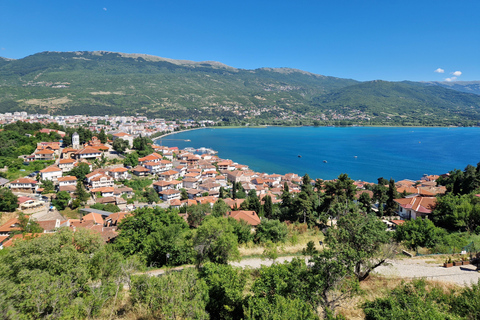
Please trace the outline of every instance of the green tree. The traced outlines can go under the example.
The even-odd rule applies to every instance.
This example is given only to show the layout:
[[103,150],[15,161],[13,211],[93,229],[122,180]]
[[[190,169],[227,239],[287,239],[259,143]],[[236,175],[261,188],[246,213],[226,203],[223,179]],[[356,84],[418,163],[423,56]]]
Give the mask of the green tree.
[[418,247],[423,247],[432,248],[436,245],[441,242],[443,237],[446,233],[445,230],[435,226],[431,220],[418,218],[418,219],[406,221],[405,223],[397,227],[394,235],[397,241],[405,244],[408,248],[412,249],[417,250]]
[[90,198],[90,194],[85,190],[82,180],[77,180],[77,182],[76,189],[74,193],[81,204],[84,204]]
[[212,208],[212,215],[216,217],[221,217],[226,216],[227,212],[231,211],[231,208],[224,202],[222,198],[219,198],[215,203]]
[[367,213],[370,214],[372,211],[371,204],[372,206],[372,200],[367,192],[364,192],[360,194],[358,201],[360,205],[362,210]]
[[123,154],[129,147],[129,142],[125,140],[118,138],[113,141],[112,148],[117,152]]
[[233,227],[233,231],[236,236],[237,236],[238,242],[238,243],[242,244],[243,243],[248,243],[248,242],[253,240],[252,226],[247,223],[246,221],[242,220],[237,221],[237,220],[231,217],[228,217],[228,221],[231,226]]
[[132,283],[131,296],[134,306],[142,305],[152,318],[159,319],[210,319],[206,309],[206,303],[208,299],[208,288],[204,280],[198,278],[198,272],[194,269],[190,268],[186,268],[180,271],[170,272],[160,277],[152,277],[144,275],[132,277]]
[[109,212],[110,212],[114,213],[119,212],[121,211],[119,207],[116,205],[112,203],[109,203],[105,205],[102,210]]
[[75,176],[78,180],[83,182],[84,178],[85,180],[86,175],[90,173],[90,166],[86,163],[81,163],[68,172],[68,175]]
[[386,245],[391,243],[389,234],[387,232],[384,224],[375,216],[371,214],[362,215],[357,211],[353,211],[341,217],[337,221],[337,227],[328,229],[325,240],[329,248],[333,248],[349,258],[353,267],[353,272],[359,281],[365,280],[375,268],[385,263],[390,258],[394,256],[394,247]]
[[145,198],[147,199],[148,203],[156,203],[160,202],[160,198],[159,195],[155,189],[151,188],[147,188],[144,193]]
[[43,193],[52,193],[54,190],[54,185],[52,181],[50,180],[41,180],[41,185],[44,190]]
[[188,194],[186,189],[182,188],[180,191],[181,191],[181,198],[179,199],[183,200],[187,200],[188,198]]
[[190,226],[196,228],[201,225],[207,214],[211,212],[211,208],[209,204],[205,203],[206,204],[198,204],[187,207],[187,220]]
[[102,128],[97,136],[97,138],[102,142],[100,143],[105,144],[107,141],[107,136],[103,128]]
[[202,279],[204,279],[208,287],[209,297],[206,309],[212,319],[241,319],[243,312],[243,295],[249,274],[241,268],[236,268],[229,265],[214,264],[209,262],[202,267],[200,275]]
[[396,190],[395,181],[392,179],[389,180],[389,185],[387,193],[387,197],[385,209],[385,214],[388,216],[392,216],[396,214],[397,208],[398,207],[397,203],[393,200],[398,198],[398,194]]
[[[2,294],[0,301],[0,317],[4,319],[75,318],[97,318],[102,307],[115,295],[115,282],[113,278],[117,271],[118,259],[116,254],[112,253],[106,255],[103,243],[98,235],[88,230],[80,228],[75,233],[67,228],[61,228],[58,232],[50,235],[35,237],[29,240],[16,241],[14,246],[4,253],[0,262],[0,290]],[[95,282],[95,286],[90,285]]]
[[52,204],[60,211],[65,209],[68,205],[71,199],[70,195],[68,192],[64,191],[61,191],[57,193],[55,198],[52,200]]
[[216,263],[225,264],[229,261],[239,259],[238,242],[232,226],[228,222],[228,218],[217,218],[209,216],[205,220],[197,230],[193,238],[193,243],[196,254],[196,263],[199,267],[203,262],[208,261]]
[[0,212],[13,212],[17,209],[18,205],[18,200],[17,196],[12,193],[9,189],[5,188],[1,188],[0,191]]
[[271,219],[273,218],[273,204],[271,196],[267,195],[263,198],[264,203],[263,207],[263,211],[266,218]]
[[139,162],[138,161],[138,157],[139,159],[137,152],[132,152],[130,153],[129,153],[125,156],[124,163],[125,166],[129,166],[133,167],[137,166]]
[[276,243],[277,242],[284,242],[286,239],[288,234],[288,230],[287,226],[283,223],[277,220],[273,220],[263,219],[257,227],[256,232],[256,241],[261,243],[265,243],[269,241]]

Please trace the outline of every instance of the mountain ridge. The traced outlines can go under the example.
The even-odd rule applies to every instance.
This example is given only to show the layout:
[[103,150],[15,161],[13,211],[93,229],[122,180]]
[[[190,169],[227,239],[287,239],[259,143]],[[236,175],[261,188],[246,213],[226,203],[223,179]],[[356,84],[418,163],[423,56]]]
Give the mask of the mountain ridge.
[[[345,119],[360,122],[378,120],[383,123],[385,114],[397,116],[403,119],[421,115],[428,120],[438,111],[442,121],[453,123],[464,121],[477,121],[480,107],[480,95],[454,90],[436,83],[372,81],[366,82],[315,74],[306,71],[290,68],[275,68],[239,69],[214,61],[202,61],[178,60],[143,54],[120,53],[105,51],[82,51],[60,52],[46,51],[15,60],[0,59],[0,112],[8,112],[12,110],[57,114],[140,114],[171,119],[186,117],[196,119],[228,119],[236,122],[260,119],[264,121],[296,119],[325,120]],[[426,109],[416,113],[417,108]],[[387,108],[379,113],[381,107]]]

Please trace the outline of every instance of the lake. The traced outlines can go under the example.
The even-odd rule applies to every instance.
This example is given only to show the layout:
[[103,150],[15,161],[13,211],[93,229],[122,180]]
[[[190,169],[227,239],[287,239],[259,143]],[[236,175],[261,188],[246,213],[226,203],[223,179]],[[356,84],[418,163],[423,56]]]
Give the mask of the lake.
[[294,173],[301,175],[308,173],[312,178],[333,179],[346,172],[352,179],[376,182],[379,177],[399,179],[419,179],[425,174],[442,174],[454,169],[464,169],[467,164],[476,165],[480,160],[480,128],[472,128],[364,127],[267,127],[265,128],[237,128],[229,129],[211,128],[181,132],[155,141],[159,145],[197,148],[204,147],[211,148],[219,152],[219,157],[233,160],[239,163],[248,165],[254,171],[279,174]]

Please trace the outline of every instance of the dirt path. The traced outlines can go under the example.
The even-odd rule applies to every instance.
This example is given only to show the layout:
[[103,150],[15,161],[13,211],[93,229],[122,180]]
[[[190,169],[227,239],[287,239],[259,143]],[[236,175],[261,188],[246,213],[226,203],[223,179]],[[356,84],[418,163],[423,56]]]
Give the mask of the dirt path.
[[[435,263],[433,259],[425,258],[420,259],[415,258],[411,259],[393,260],[386,266],[382,266],[376,269],[374,273],[388,277],[399,277],[407,279],[424,278],[428,280],[433,280],[454,283],[463,286],[477,283],[480,279],[480,273],[476,271],[476,266],[472,265],[458,266],[457,267],[445,268],[438,263]],[[239,262],[231,262],[230,265],[245,268],[259,268],[263,265],[268,266],[272,264],[272,260],[263,260],[259,258],[244,259]],[[164,274],[166,270],[153,270],[145,273],[154,276]],[[276,263],[282,263],[286,261],[291,261],[294,257],[281,257],[276,260]],[[174,270],[182,269],[184,267],[178,267]]]

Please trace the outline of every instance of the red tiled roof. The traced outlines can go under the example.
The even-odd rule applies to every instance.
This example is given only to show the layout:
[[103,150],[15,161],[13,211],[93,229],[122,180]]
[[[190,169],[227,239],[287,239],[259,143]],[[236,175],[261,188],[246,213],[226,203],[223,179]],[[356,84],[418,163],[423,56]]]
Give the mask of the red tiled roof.
[[51,166],[50,166],[42,170],[39,171],[42,173],[55,172],[62,171],[61,169],[54,165],[53,165]]
[[256,225],[260,224],[260,219],[257,214],[253,211],[232,211],[227,213],[228,216],[233,218],[237,220],[238,221],[242,220],[246,221],[249,224],[253,226],[258,226]]
[[32,179],[26,178],[20,178],[15,180],[11,182],[9,183],[11,184],[37,184],[37,181]]

